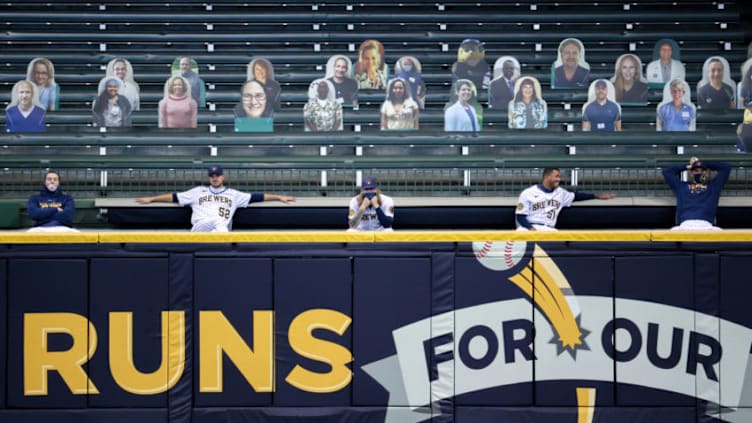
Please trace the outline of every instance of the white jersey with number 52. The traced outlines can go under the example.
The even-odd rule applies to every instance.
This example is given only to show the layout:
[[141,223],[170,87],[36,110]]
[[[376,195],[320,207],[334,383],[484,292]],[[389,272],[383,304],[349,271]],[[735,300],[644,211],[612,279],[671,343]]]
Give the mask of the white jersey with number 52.
[[192,209],[192,216],[191,221],[192,225],[196,225],[199,221],[220,219],[224,220],[225,224],[229,225],[237,208],[247,207],[251,199],[251,194],[242,192],[229,188],[225,188],[214,193],[211,188],[207,186],[199,186],[184,192],[177,193],[178,203],[183,206],[190,205]]

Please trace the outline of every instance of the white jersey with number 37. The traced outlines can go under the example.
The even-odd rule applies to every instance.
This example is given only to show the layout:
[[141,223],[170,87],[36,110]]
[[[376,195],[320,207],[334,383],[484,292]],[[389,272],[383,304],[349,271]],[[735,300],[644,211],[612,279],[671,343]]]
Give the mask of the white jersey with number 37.
[[529,223],[536,225],[542,225],[554,228],[559,214],[562,208],[571,206],[575,196],[575,194],[559,187],[550,192],[544,189],[538,184],[524,190],[520,195],[516,210],[516,214],[526,215]]
[[229,188],[225,188],[214,193],[210,187],[206,186],[199,186],[184,192],[177,193],[178,203],[183,206],[191,205],[192,211],[192,215],[191,222],[194,227],[202,221],[222,221],[228,227],[237,208],[247,207],[251,199],[251,194],[242,192]]

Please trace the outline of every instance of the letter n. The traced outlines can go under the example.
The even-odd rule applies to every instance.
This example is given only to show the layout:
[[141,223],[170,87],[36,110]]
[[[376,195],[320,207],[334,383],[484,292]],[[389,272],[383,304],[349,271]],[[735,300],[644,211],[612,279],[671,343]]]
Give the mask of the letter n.
[[227,319],[221,311],[200,311],[199,316],[199,341],[200,345],[199,372],[199,392],[222,392],[223,386],[223,377],[222,358],[224,353],[240,372],[256,392],[270,392],[274,391],[273,340],[273,311],[253,311],[253,351],[247,344]]

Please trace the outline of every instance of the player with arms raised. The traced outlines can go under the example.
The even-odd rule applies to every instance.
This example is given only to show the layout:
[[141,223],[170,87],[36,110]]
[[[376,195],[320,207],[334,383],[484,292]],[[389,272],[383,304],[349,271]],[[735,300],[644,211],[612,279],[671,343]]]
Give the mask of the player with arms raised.
[[528,230],[555,231],[556,222],[562,207],[569,207],[575,201],[594,199],[608,200],[614,198],[616,194],[599,194],[575,192],[570,192],[560,187],[560,168],[544,168],[542,182],[525,189],[519,196],[516,211],[516,222],[518,230]]
[[295,197],[264,193],[245,193],[224,186],[224,175],[222,167],[218,165],[212,165],[208,170],[210,186],[198,186],[184,192],[167,193],[158,196],[137,198],[136,202],[143,204],[154,202],[174,202],[184,206],[191,206],[192,210],[192,232],[228,232],[230,223],[237,208],[246,207],[252,203],[264,201],[280,201],[284,203],[295,201]]
[[[671,230],[722,230],[715,225],[717,208],[723,187],[729,179],[732,167],[729,163],[721,162],[702,162],[696,157],[691,157],[688,163],[676,165],[664,168],[662,172],[664,179],[674,192],[676,196],[676,226]],[[680,175],[685,170],[689,172],[687,183],[682,181]],[[710,178],[710,171],[715,171],[717,176]]]

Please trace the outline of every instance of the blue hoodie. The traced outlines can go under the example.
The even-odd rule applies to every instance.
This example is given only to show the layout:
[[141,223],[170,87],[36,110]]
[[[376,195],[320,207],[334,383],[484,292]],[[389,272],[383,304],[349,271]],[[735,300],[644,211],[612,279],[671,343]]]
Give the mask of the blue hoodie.
[[[75,210],[75,205],[73,197],[62,192],[62,188],[59,185],[56,191],[49,191],[45,185],[39,194],[31,196],[28,201],[27,208],[28,215],[32,220],[32,227],[43,226],[63,226],[72,227]],[[62,208],[62,211],[58,211],[57,208]]]
[[676,196],[676,223],[680,224],[686,220],[703,220],[715,224],[717,208],[722,189],[729,178],[732,167],[729,163],[719,162],[702,162],[704,167],[718,173],[714,178],[707,180],[703,179],[699,181],[690,180],[686,183],[681,181],[679,174],[687,168],[682,164],[664,168],[662,172],[665,180],[674,192]]

